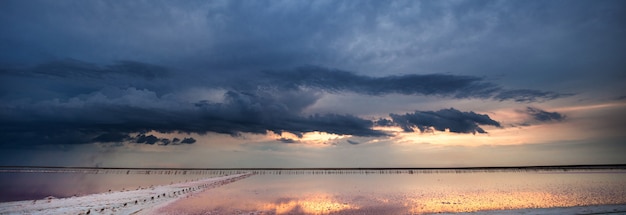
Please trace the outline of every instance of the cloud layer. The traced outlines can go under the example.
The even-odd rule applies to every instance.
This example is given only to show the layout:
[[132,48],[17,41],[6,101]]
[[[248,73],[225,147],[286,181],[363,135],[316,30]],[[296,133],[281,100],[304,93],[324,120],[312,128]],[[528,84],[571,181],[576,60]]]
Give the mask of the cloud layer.
[[552,122],[556,122],[560,121],[565,120],[565,115],[562,114],[557,112],[550,112],[534,107],[526,107],[526,110],[523,112],[529,115],[532,119],[533,120],[540,123]]
[[555,99],[571,95],[552,92],[527,89],[505,89],[493,83],[488,82],[478,77],[439,74],[386,76],[380,77],[373,77],[358,75],[352,72],[309,66],[287,71],[264,71],[255,79],[245,83],[253,83],[259,86],[276,87],[288,89],[297,89],[301,87],[310,87],[332,92],[348,91],[357,93],[377,96],[391,94],[442,96],[458,98],[472,98],[504,100],[512,100],[518,102],[531,102]]
[[[390,134],[373,129],[374,125],[381,125],[382,121],[376,122],[353,115],[328,113],[306,115],[303,111],[320,99],[324,93],[340,93],[349,92],[372,96],[395,94],[435,96],[458,98],[475,98],[496,100],[533,101],[560,98],[562,94],[532,90],[518,90],[514,93],[478,77],[447,75],[414,75],[373,77],[358,75],[352,72],[308,66],[291,70],[275,71],[250,71],[244,76],[222,77],[217,81],[202,81],[176,82],[186,80],[184,76],[160,66],[128,61],[102,66],[74,60],[65,60],[47,63],[28,69],[5,69],[1,75],[4,81],[0,119],[0,125],[3,129],[2,138],[8,143],[32,143],[75,144],[95,142],[130,142],[160,145],[194,143],[193,139],[184,139],[180,142],[144,134],[151,131],[166,133],[199,133],[215,132],[237,136],[243,133],[265,134],[268,130],[278,134],[288,132],[300,136],[304,133],[317,131],[342,135],[371,136],[385,136]],[[399,126],[409,132],[415,127],[422,131],[432,127],[438,130],[448,129],[452,132],[467,133],[486,132],[477,125],[500,125],[487,116],[469,112],[461,112],[455,109],[446,109],[433,112],[421,111],[406,115],[390,114],[393,121],[389,125]],[[220,101],[192,99],[183,99],[182,94],[194,86],[224,91]],[[11,80],[28,81],[31,85],[17,84]]]
[[488,115],[473,113],[475,112],[462,112],[453,108],[434,111],[418,111],[401,115],[395,114],[390,114],[390,115],[394,122],[384,121],[380,125],[387,125],[391,124],[400,126],[405,132],[413,132],[416,128],[422,132],[427,132],[433,129],[439,131],[444,131],[448,128],[450,132],[461,133],[485,133],[487,132],[478,125],[488,125],[500,127],[500,123],[492,119]]
[[[420,110],[410,113],[389,113],[389,119],[376,120],[348,113],[311,113],[309,109],[329,94],[353,94],[382,97],[391,95],[422,96],[450,99],[476,99],[495,104],[548,102],[570,96],[579,96],[578,87],[600,83],[612,89],[623,89],[623,61],[625,32],[616,30],[624,27],[624,3],[620,1],[586,2],[565,2],[435,1],[431,2],[329,1],[300,2],[256,1],[112,2],[100,1],[28,2],[7,0],[0,3],[0,103],[0,138],[3,144],[71,144],[126,141],[142,144],[190,144],[196,142],[187,134],[214,132],[236,136],[246,133],[287,132],[299,135],[313,131],[360,136],[383,136],[391,135],[373,128],[377,126],[399,126],[406,131],[435,129],[461,133],[486,133],[482,126],[501,126],[489,116],[463,110],[434,108],[429,111]],[[529,107],[525,112],[536,122],[561,121],[564,115]],[[165,139],[149,135],[150,131],[178,134],[177,139]],[[597,91],[596,87],[586,87],[580,91]],[[601,75],[588,71],[603,71]],[[407,110],[421,109],[417,106]]]

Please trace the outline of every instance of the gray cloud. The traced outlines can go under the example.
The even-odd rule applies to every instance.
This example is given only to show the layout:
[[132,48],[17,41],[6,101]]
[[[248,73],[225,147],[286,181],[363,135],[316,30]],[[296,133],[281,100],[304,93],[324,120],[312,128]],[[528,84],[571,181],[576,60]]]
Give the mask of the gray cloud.
[[153,145],[159,141],[159,140],[156,136],[152,135],[149,135],[147,136],[143,134],[141,134],[137,136],[135,141],[137,142],[135,143],[143,143]]
[[[138,134],[136,137],[131,139],[132,142],[138,143],[142,143],[152,145],[156,144],[163,145],[175,145],[188,144],[192,144],[196,142],[197,141],[193,138],[189,137],[184,138],[181,140],[177,138],[173,138],[172,140],[165,138],[159,138],[153,135]],[[115,142],[122,142],[123,140],[122,141],[112,141]],[[123,139],[125,140],[129,140],[127,139]]]
[[544,122],[561,121],[565,119],[565,115],[561,114],[557,112],[550,112],[534,107],[527,107],[524,113],[528,114],[534,120],[540,122]]
[[[448,109],[444,109],[436,111],[416,111],[413,113],[409,113],[402,115],[394,114],[390,114],[394,124],[399,126],[406,132],[413,132],[416,128],[423,132],[428,131],[432,126],[435,130],[442,131],[448,128],[451,132],[462,133],[485,133],[487,132],[478,125],[490,125],[500,127],[500,123],[492,119],[487,115],[479,114],[472,112],[462,112],[453,108]],[[389,124],[389,121],[383,121],[382,124]]]
[[535,102],[538,100],[551,100],[563,97],[574,95],[570,93],[564,94],[552,92],[524,89],[519,89],[517,90],[503,90],[497,93],[493,98],[501,101],[508,100],[513,100],[517,102]]
[[158,77],[165,77],[168,73],[166,68],[154,65],[131,61],[121,61],[114,64],[102,67],[102,66],[73,59],[67,59],[65,60],[56,61],[40,64],[35,67],[30,71],[35,75],[53,76],[64,78],[83,78],[94,79],[113,78],[117,75],[121,75],[146,79],[151,80]]
[[[145,88],[163,95],[178,88],[197,86],[204,86],[229,89],[242,92],[274,88],[281,90],[299,91],[301,87],[309,87],[332,93],[353,92],[368,95],[380,96],[390,94],[421,95],[439,96],[459,98],[475,98],[501,100],[512,100],[518,102],[530,102],[550,100],[572,95],[553,92],[525,89],[505,89],[480,77],[436,74],[372,77],[360,75],[353,72],[314,66],[299,67],[295,69],[274,71],[270,70],[262,71],[249,71],[243,74],[239,73],[228,75],[221,75],[219,79],[195,81],[183,78],[184,74],[173,76],[169,70],[161,66],[129,61],[122,61],[112,65],[100,66],[90,63],[74,60],[65,60],[41,64],[30,69],[15,70],[5,69],[3,74],[5,95],[11,98],[38,96],[45,98],[53,97],[66,98],[83,93],[89,93],[100,90],[108,86],[132,86],[136,88]],[[12,79],[21,82],[27,81],[37,84],[37,86],[11,83]],[[185,85],[175,86],[176,81],[185,81]]]
[[290,138],[280,138],[277,140],[283,143],[298,143],[298,141],[294,139]]
[[104,133],[92,139],[92,141],[97,142],[106,142],[104,143],[113,142],[123,142],[130,139],[130,137],[128,134],[118,133]]
[[169,70],[160,66],[130,61],[122,61],[112,64],[103,66],[76,60],[68,59],[66,60],[56,61],[45,63],[28,68],[4,68],[0,74],[0,98],[6,101],[25,99],[41,100],[52,99],[69,99],[78,95],[92,93],[105,90],[112,87],[140,88],[147,89],[159,93],[171,92],[180,79],[171,75]]
[[360,144],[360,142],[351,140],[346,140],[346,142],[352,145],[356,145]]
[[196,142],[197,141],[193,138],[185,138],[179,143],[184,144],[192,144]]
[[321,89],[330,92],[337,92],[346,91],[370,95],[402,94],[409,95],[423,95],[442,96],[458,98],[474,98],[502,100],[512,100],[518,102],[530,102],[550,100],[572,95],[552,92],[526,89],[505,89],[493,83],[487,82],[480,77],[436,74],[373,77],[358,75],[352,72],[311,66],[284,71],[265,71],[253,80],[246,82],[256,87],[260,86],[284,88],[293,90],[302,87],[311,87]]

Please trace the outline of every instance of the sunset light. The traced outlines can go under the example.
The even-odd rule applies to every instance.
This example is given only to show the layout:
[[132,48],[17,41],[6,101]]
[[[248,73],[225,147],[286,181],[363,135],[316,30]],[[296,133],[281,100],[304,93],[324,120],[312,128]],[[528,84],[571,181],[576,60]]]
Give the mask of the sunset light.
[[[139,0],[0,0],[0,214],[405,214],[473,212],[492,214],[579,214],[626,213],[626,177],[626,0],[407,0],[187,0],[183,1]],[[496,187],[484,182],[495,178]],[[518,178],[535,184],[518,184]]]

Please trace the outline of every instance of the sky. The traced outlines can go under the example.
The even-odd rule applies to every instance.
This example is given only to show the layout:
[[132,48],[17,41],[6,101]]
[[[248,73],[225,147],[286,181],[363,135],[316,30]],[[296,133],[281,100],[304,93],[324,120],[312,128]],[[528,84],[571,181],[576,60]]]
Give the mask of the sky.
[[626,45],[626,2],[620,0],[580,1],[351,1],[162,1],[2,0],[0,4],[0,165],[88,166],[109,167],[249,168],[312,167],[439,167],[616,164],[626,163]]

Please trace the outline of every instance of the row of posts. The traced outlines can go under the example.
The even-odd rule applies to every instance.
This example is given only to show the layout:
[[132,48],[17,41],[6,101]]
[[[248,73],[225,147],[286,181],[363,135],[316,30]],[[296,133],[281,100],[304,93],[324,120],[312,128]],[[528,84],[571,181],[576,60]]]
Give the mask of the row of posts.
[[5,170],[0,172],[40,173],[70,173],[93,174],[133,174],[156,175],[228,175],[250,173],[258,175],[328,175],[377,174],[425,174],[448,173],[467,173],[490,172],[518,172],[541,171],[546,171],[544,170],[514,169],[236,169],[230,170],[226,169],[216,170],[171,170],[165,169],[161,170],[157,169],[76,169],[65,168],[61,169],[39,169]]

